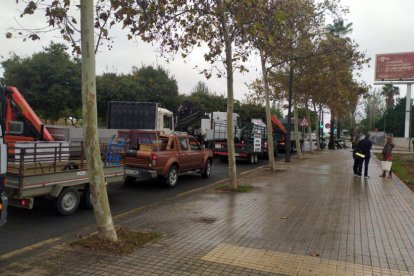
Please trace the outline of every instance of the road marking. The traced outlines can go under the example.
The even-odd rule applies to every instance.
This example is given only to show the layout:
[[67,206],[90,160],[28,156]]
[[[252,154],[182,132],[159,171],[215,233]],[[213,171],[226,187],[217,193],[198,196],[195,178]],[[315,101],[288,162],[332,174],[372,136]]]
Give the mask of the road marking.
[[33,250],[42,246],[53,243],[59,240],[61,240],[61,237],[56,237],[58,238],[54,238],[42,241],[25,247],[8,253],[1,255],[0,256],[0,260],[4,260],[15,256],[18,255],[22,254],[31,250]]
[[356,264],[347,262],[343,262],[316,257],[292,254],[268,250],[251,248],[232,245],[222,243],[207,254],[201,258],[201,260],[240,267],[250,269],[266,272],[293,275],[384,275],[398,275],[405,276],[414,275],[406,271],[401,271],[393,269]]

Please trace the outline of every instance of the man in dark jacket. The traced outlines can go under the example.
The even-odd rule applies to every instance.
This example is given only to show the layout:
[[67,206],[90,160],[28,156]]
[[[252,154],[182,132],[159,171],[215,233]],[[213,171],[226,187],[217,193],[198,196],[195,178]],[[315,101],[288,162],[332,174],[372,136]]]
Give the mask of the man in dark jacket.
[[366,178],[370,177],[368,175],[368,168],[370,157],[370,152],[372,147],[372,143],[369,139],[369,133],[366,133],[364,139],[360,140],[357,147],[357,151],[363,154],[365,157],[360,162],[359,161],[357,174],[362,177],[362,166],[364,162],[364,177]]

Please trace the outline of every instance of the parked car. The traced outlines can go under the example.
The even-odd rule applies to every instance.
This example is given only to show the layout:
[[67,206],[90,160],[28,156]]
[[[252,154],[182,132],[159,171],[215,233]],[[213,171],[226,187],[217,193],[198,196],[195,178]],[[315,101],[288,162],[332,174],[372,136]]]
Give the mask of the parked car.
[[143,180],[147,179],[160,178],[166,186],[173,187],[177,184],[179,174],[193,172],[200,174],[204,178],[208,178],[211,172],[213,157],[213,153],[210,149],[205,149],[195,138],[185,133],[175,133],[167,134],[160,131],[152,130],[128,130],[124,131],[119,131],[119,137],[126,138],[129,143],[125,163],[125,174],[128,180]]

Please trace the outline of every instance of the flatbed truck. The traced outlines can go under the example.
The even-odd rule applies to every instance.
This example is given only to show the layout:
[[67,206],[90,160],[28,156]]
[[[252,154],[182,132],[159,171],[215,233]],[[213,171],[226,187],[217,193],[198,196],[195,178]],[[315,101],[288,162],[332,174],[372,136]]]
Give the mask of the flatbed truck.
[[[47,142],[35,142],[33,143],[25,143],[23,148],[18,142],[13,146],[9,147],[9,152],[7,168],[7,181],[4,186],[4,190],[5,194],[8,198],[9,206],[32,209],[36,198],[45,196],[54,198],[54,207],[59,214],[64,215],[71,215],[77,210],[81,201],[86,208],[93,208],[91,200],[88,171],[82,142],[76,143],[65,143],[57,142],[53,143]],[[102,148],[103,167],[106,183],[108,185],[112,183],[123,183],[125,173],[122,149],[107,149]],[[109,151],[116,150],[119,158],[107,158],[112,155],[104,153]],[[14,155],[9,153],[14,151]]]

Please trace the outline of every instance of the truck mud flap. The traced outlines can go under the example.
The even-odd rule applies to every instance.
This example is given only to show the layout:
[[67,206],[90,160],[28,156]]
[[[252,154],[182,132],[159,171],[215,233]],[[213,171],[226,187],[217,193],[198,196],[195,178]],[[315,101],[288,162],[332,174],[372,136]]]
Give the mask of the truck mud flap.
[[0,227],[6,223],[7,221],[7,214],[8,202],[8,198],[3,194],[1,194],[0,207]]

